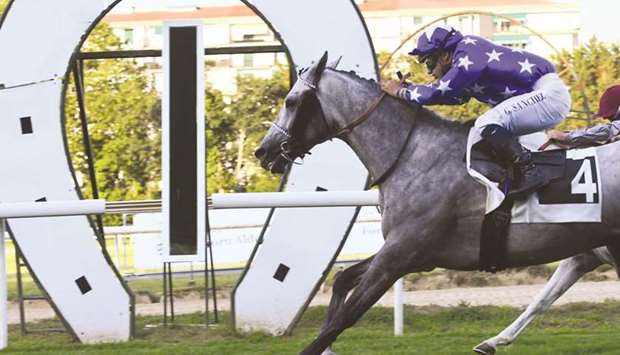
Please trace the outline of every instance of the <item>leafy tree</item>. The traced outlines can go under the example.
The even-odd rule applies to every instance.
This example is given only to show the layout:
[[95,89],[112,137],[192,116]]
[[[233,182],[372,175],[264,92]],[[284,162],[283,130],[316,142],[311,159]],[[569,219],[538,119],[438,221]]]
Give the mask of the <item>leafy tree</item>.
[[209,86],[206,89],[205,98],[207,133],[207,142],[208,146],[207,151],[207,190],[208,194],[230,191],[234,190],[236,183],[234,173],[234,163],[229,152],[233,148],[231,143],[235,138],[235,131],[234,122],[230,114],[229,109],[221,92]]
[[[84,62],[84,88],[89,130],[95,162],[96,176],[100,196],[108,200],[126,200],[159,198],[160,164],[160,102],[152,80],[135,60],[114,59],[112,60],[89,60]],[[92,193],[83,146],[74,84],[72,79],[67,92],[66,105],[66,128],[68,143],[76,172],[81,182],[82,190],[87,197],[91,197]],[[121,50],[121,42],[113,33],[107,24],[101,22],[93,32],[84,46],[83,51]]]
[[279,178],[267,172],[258,165],[258,161],[254,157],[254,151],[263,137],[270,122],[274,120],[285,96],[289,89],[289,73],[287,67],[278,67],[274,72],[273,77],[266,79],[240,75],[237,79],[238,94],[233,98],[230,108],[230,113],[236,134],[234,143],[234,150],[230,151],[234,156],[228,155],[228,162],[234,164],[234,174],[236,181],[235,191],[276,191],[279,184]]
[[[577,48],[571,52],[563,51],[560,55],[566,59],[566,64],[557,57],[557,69],[564,81],[571,87],[572,107],[578,113],[571,116],[585,118],[590,117],[592,113],[597,111],[599,98],[607,87],[620,82],[620,47],[617,43],[609,44],[604,43],[593,37],[588,43]],[[590,122],[586,120],[577,120],[571,119],[565,121],[560,127],[564,129],[571,129],[585,126]],[[572,68],[576,76],[571,73]]]
[[272,78],[259,78],[247,75],[236,77],[238,91],[228,104],[220,92],[209,87],[207,92],[208,158],[208,192],[275,191],[279,183],[279,178],[263,170],[254,156],[254,151],[265,133],[267,127],[266,123],[273,121],[277,114],[279,105],[288,91],[288,70],[284,67],[276,69]]

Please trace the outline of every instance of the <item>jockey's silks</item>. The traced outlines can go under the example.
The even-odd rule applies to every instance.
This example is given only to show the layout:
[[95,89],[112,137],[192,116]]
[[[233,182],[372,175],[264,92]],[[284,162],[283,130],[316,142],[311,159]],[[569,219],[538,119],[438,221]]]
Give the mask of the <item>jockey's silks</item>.
[[[451,69],[436,83],[428,85],[407,85],[407,98],[422,105],[445,104],[461,104],[467,102],[471,97],[494,106],[511,97],[531,92],[537,80],[546,74],[556,72],[553,64],[544,58],[520,49],[501,46],[478,36],[465,36],[457,43],[453,53]],[[442,32],[436,29],[435,33]]]

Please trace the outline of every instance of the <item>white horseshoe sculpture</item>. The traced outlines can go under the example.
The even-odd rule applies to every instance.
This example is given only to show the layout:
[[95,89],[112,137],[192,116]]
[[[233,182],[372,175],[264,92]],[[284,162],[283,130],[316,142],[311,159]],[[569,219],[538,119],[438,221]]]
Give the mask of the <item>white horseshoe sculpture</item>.
[[[0,29],[0,150],[0,165],[3,173],[0,177],[0,202],[80,199],[64,138],[63,115],[65,80],[75,54],[94,25],[119,1],[89,0],[21,0],[11,2]],[[343,245],[357,212],[356,207],[313,209],[278,209],[271,218],[270,226],[235,291],[233,302],[237,327],[241,329],[263,329],[278,335],[290,329],[301,315]],[[81,341],[90,342],[127,340],[131,334],[132,297],[119,278],[117,272],[101,252],[88,221],[83,216],[9,221],[11,231],[29,265],[66,324]],[[352,0],[249,0],[244,2],[266,21],[279,36],[296,67],[308,66],[327,49],[332,59],[342,55],[341,69],[354,70],[364,77],[377,78],[374,51],[360,13]],[[333,142],[318,146],[304,166],[296,166],[288,176],[285,191],[341,190],[360,190],[365,187],[367,172],[345,144]]]
[[[73,174],[64,137],[63,102],[66,78],[73,56],[92,27],[106,10],[107,4],[100,0],[57,0],[53,1],[19,0],[9,3],[0,31],[0,103],[0,163],[2,170],[0,180],[0,202],[11,202],[73,200],[81,198]],[[50,298],[58,314],[75,336],[84,342],[124,341],[130,338],[133,300],[113,266],[102,252],[94,235],[94,231],[86,217],[51,218],[10,220],[9,224],[13,237],[38,281]]]
[[[233,305],[236,328],[242,330],[263,330],[277,335],[290,332],[319,287],[344,243],[359,209],[350,207],[338,208],[322,208],[275,209],[268,228],[257,245],[253,259],[249,262],[244,274],[233,295]],[[304,0],[288,1],[266,0],[250,0],[245,2],[270,25],[285,46],[296,67],[307,67],[327,50],[332,61],[342,56],[339,66],[341,70],[355,70],[361,77],[377,79],[377,70],[374,50],[361,15],[352,0]],[[294,166],[285,185],[285,191],[346,190],[364,190],[368,172],[351,150],[342,142],[334,141],[318,145],[302,166]]]

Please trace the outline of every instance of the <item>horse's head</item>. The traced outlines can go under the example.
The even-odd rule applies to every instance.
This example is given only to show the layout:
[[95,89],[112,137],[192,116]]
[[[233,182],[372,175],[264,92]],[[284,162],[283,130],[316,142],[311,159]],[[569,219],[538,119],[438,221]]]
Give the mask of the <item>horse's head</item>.
[[300,72],[298,80],[286,96],[284,107],[280,110],[278,117],[255,152],[255,156],[260,160],[262,167],[274,173],[283,173],[288,162],[292,162],[297,158],[306,154],[310,148],[324,140],[330,133],[330,128],[323,113],[317,97],[317,90],[321,76],[326,68],[328,55],[326,51],[319,61],[309,68]]

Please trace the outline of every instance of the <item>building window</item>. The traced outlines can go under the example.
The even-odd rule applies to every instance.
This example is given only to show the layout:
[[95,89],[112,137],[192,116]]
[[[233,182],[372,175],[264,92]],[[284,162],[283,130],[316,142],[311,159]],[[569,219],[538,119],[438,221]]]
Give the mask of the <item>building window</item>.
[[262,40],[259,35],[253,34],[244,34],[243,37],[242,42],[257,42],[262,41]]
[[527,43],[521,42],[513,42],[509,43],[498,43],[506,47],[508,47],[514,49],[525,49],[527,45]]
[[244,62],[244,67],[253,67],[254,62],[253,59],[253,54],[247,53],[249,54],[244,54],[244,58],[243,56]]
[[157,35],[162,35],[163,33],[163,29],[161,25],[157,25],[159,26],[154,26],[154,34]]
[[230,29],[230,35],[232,43],[257,42],[266,42],[271,40],[272,36],[271,32],[266,25],[262,24],[244,24],[240,25],[232,25]]
[[527,19],[525,14],[507,14],[506,16],[514,20],[512,21],[505,18],[496,17],[493,21],[495,26],[496,32],[500,32],[507,33],[507,32],[518,33],[523,30],[519,24],[524,25]]
[[124,44],[128,45],[132,45],[134,40],[134,30],[131,28],[126,28],[124,31]]
[[511,21],[503,19],[500,19],[496,24],[496,31],[499,32],[510,32],[512,25]]
[[413,20],[414,25],[422,24],[422,17],[420,16],[415,16],[414,15]]

